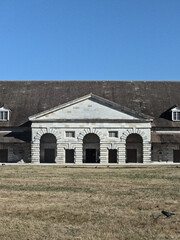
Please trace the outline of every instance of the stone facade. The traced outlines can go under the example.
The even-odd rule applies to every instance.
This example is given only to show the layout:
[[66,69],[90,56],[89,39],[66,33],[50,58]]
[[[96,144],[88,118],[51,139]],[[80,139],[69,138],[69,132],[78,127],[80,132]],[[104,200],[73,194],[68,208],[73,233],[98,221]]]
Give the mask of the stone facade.
[[[147,163],[151,162],[151,131],[150,124],[139,124],[139,126],[136,124],[127,124],[125,128],[125,126],[121,127],[120,124],[108,124],[96,123],[95,126],[91,123],[85,123],[81,124],[77,123],[69,123],[69,127],[64,127],[64,123],[56,123],[56,127],[50,127],[53,123],[34,123],[32,127],[32,132],[31,157],[33,163],[40,163],[40,145],[41,137],[45,134],[49,133],[53,134],[56,138],[57,142],[57,150],[56,163],[65,164],[65,149],[75,149],[75,164],[83,164],[83,140],[86,135],[91,133],[97,135],[100,140],[100,164],[108,164],[108,149],[117,149],[118,155],[118,163],[125,163],[126,159],[126,138],[131,134],[137,134],[141,136],[143,141],[143,162]],[[73,138],[64,136],[67,131],[75,131],[75,137]],[[118,132],[118,137],[109,137],[109,131],[113,130]],[[133,146],[133,148],[137,148],[137,146]]]
[[[39,113],[30,117],[31,126],[27,127],[23,130],[21,128],[22,135],[26,135],[25,131],[31,132],[31,142],[26,141],[21,139],[21,142],[16,142],[16,139],[8,142],[0,142],[0,157],[5,156],[8,152],[7,162],[11,163],[18,162],[22,162],[35,164],[44,163],[67,164],[98,164],[102,165],[113,164],[140,163],[148,164],[153,162],[166,163],[173,163],[175,153],[177,156],[180,152],[180,143],[176,142],[162,142],[152,139],[152,132],[156,135],[156,131],[152,123],[154,119],[141,113],[130,110],[110,101],[91,94]],[[176,135],[177,137],[180,133],[177,128]],[[163,136],[167,133],[165,131]],[[172,135],[170,130],[169,134]],[[13,131],[16,133],[16,129]]]
[[[94,101],[94,97],[90,95],[83,98],[40,114],[36,116],[30,117],[32,125],[31,159],[32,163],[41,163],[41,140],[44,135],[51,134],[56,138],[55,163],[64,164],[66,163],[66,150],[74,150],[74,164],[82,164],[86,162],[87,149],[94,149],[98,163],[103,164],[109,164],[109,150],[116,150],[116,159],[115,163],[120,164],[126,163],[126,155],[127,149],[136,149],[137,151],[137,162],[150,163],[151,161],[151,119],[138,118],[134,113],[132,114],[115,109],[114,105],[111,102],[107,107],[107,101],[99,100]],[[131,135],[138,135],[142,139],[141,143],[127,143],[127,137]],[[97,144],[91,140],[85,143],[84,140],[87,135],[96,137],[99,139],[99,143]],[[68,132],[73,132],[74,136],[69,137],[65,135]],[[110,132],[115,132],[118,136],[110,136]],[[142,148],[142,153],[138,154],[140,152],[139,148]],[[93,154],[93,150],[89,150],[90,154]]]
[[174,150],[180,150],[180,144],[176,144],[160,143],[155,143],[151,146],[153,146],[152,151],[152,161],[154,162],[158,162],[162,163],[165,162],[169,163],[173,163],[174,159],[173,160]]

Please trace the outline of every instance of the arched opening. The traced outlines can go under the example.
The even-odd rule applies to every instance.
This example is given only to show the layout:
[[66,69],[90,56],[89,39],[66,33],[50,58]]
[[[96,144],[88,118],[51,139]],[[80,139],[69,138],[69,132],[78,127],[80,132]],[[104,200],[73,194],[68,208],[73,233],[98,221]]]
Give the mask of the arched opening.
[[131,134],[127,137],[126,142],[126,163],[143,163],[143,141],[141,136],[137,134]]
[[100,141],[99,137],[96,134],[90,133],[86,135],[83,140],[83,163],[100,163]]
[[53,134],[47,133],[48,134],[44,134],[41,138],[40,143],[40,163],[55,163],[55,159],[57,155],[57,149],[56,138]]

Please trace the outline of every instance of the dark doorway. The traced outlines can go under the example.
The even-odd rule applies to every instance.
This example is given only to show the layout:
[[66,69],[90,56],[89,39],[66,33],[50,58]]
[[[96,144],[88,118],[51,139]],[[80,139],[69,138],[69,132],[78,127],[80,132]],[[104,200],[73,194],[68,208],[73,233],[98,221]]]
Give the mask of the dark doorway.
[[127,149],[127,163],[137,163],[137,149]]
[[86,149],[86,163],[97,163],[96,160],[96,149]]
[[74,150],[72,149],[66,149],[65,155],[66,153],[65,159],[66,163],[74,163]]
[[55,163],[55,149],[45,149],[44,151],[46,152],[44,154],[46,155],[44,157],[45,163]]
[[109,152],[109,163],[117,163],[117,150],[115,149],[110,149]]
[[173,162],[178,163],[180,163],[180,150],[174,150],[173,155]]
[[131,134],[127,137],[126,142],[126,163],[143,163],[143,141],[142,137],[138,134]]
[[40,162],[43,163],[55,163],[55,161],[57,154],[57,148],[56,139],[54,135],[52,134],[46,133],[48,134],[44,134],[41,138],[40,143]]
[[94,133],[90,133],[86,135],[83,140],[83,163],[100,163],[100,141],[99,137],[95,134]]
[[8,162],[8,149],[1,149],[0,152],[0,162]]

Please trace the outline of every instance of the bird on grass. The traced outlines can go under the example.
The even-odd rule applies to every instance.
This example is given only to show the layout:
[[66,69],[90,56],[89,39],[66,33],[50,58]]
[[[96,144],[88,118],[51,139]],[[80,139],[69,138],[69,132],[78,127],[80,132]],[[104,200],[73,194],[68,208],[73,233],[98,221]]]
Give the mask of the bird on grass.
[[165,211],[160,212],[166,216],[166,217],[170,217],[171,216],[176,214]]

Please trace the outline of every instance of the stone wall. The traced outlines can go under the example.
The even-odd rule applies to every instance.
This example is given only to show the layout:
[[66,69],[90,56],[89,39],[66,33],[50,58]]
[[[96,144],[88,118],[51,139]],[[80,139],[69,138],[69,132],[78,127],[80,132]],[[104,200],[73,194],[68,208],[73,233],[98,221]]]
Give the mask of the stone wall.
[[152,161],[159,162],[173,162],[173,150],[179,150],[180,148],[180,144],[165,144],[167,143],[162,144],[158,143],[154,143],[153,145],[152,143]]
[[7,149],[8,151],[8,162],[11,163],[15,163],[22,160],[27,163],[30,162],[31,162],[31,147],[30,143],[0,143],[0,149]]

